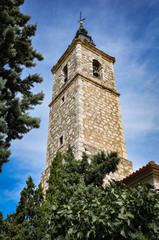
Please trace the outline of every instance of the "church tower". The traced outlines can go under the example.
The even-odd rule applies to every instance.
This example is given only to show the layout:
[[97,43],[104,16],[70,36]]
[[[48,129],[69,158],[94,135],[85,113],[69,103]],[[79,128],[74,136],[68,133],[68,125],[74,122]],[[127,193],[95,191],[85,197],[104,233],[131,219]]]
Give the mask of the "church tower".
[[81,20],[80,26],[71,44],[52,69],[52,73],[54,74],[52,100],[49,106],[50,107],[49,124],[47,151],[46,170],[42,173],[41,180],[44,189],[46,189],[50,166],[58,150],[64,153],[67,149],[69,144],[72,146],[76,159],[80,159],[83,151],[90,155],[92,155],[102,150],[107,152],[114,151],[118,152],[121,159],[117,172],[106,177],[105,182],[107,182],[111,177],[117,180],[121,180],[132,172],[132,163],[128,160],[122,121],[119,98],[119,93],[117,92],[114,74],[113,65],[115,62],[115,58],[108,55],[95,47],[95,45],[92,39],[88,34]]

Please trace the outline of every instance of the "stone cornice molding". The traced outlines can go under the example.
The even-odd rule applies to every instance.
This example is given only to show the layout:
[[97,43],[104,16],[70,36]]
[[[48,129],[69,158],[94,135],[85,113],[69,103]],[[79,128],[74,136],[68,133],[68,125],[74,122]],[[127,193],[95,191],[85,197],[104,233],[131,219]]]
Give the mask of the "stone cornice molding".
[[112,89],[105,86],[104,84],[97,82],[91,78],[86,77],[82,74],[80,73],[76,73],[74,77],[73,75],[73,78],[66,84],[64,84],[64,85],[61,89],[60,93],[53,99],[49,105],[49,107],[60,97],[69,86],[73,83],[74,79],[75,79],[79,76],[82,77],[82,80],[93,83],[95,85],[101,88],[106,90],[107,91],[108,91],[117,96],[121,96],[119,95],[121,94]]
[[61,65],[66,59],[71,52],[75,49],[75,47],[78,43],[82,45],[86,48],[93,52],[98,54],[100,55],[107,60],[113,63],[114,65],[115,61],[115,58],[111,56],[110,56],[102,51],[91,45],[85,42],[80,39],[76,38],[78,39],[74,39],[71,44],[64,53],[58,61],[53,67],[51,70],[52,73],[54,74]]

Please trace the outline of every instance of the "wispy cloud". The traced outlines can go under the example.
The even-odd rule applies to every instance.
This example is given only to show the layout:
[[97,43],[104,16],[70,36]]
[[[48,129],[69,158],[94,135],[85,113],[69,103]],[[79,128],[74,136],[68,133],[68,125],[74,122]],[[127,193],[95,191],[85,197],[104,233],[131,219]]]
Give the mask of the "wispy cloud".
[[159,119],[159,110],[158,105],[155,98],[153,98],[151,94],[146,94],[142,95],[134,92],[132,93],[128,93],[124,95],[122,99],[123,107],[122,109],[124,117],[124,122],[125,130],[129,136],[130,137],[137,137],[142,135],[145,136],[150,133],[159,133],[159,127],[158,123]]

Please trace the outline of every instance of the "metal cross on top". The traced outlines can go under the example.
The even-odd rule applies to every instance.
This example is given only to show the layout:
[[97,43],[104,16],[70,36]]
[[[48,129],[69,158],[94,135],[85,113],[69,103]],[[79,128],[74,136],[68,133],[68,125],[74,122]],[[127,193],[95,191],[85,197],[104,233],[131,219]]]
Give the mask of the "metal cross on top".
[[79,21],[81,25],[85,19],[84,17],[82,20],[82,12],[80,12],[80,17],[78,23]]

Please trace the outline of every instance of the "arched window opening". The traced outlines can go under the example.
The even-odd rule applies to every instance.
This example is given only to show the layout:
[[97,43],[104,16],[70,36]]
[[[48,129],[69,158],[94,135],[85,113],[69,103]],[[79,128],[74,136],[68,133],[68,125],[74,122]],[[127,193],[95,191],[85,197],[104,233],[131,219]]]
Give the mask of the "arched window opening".
[[68,78],[68,70],[67,65],[66,65],[63,70],[64,76],[64,82],[67,82]]
[[98,77],[100,76],[100,70],[101,66],[99,62],[98,61],[94,59],[93,62],[93,76]]

